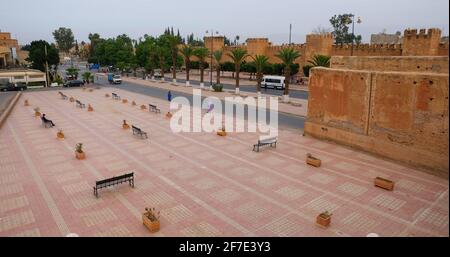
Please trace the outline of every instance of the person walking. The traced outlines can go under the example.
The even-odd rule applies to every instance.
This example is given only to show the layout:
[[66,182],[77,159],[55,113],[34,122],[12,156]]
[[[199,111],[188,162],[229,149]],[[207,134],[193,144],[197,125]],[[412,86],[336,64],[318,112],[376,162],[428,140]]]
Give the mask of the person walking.
[[168,101],[170,102],[172,99],[172,95],[170,90],[169,89],[167,96]]

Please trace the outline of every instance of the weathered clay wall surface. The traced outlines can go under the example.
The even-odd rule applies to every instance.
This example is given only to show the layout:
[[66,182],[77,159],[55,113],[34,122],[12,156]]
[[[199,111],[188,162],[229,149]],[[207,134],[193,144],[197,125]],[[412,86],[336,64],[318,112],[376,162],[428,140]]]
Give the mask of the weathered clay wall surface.
[[330,61],[330,67],[338,69],[366,70],[381,71],[394,71],[423,72],[444,73],[448,73],[449,65],[449,59],[447,56],[425,57],[403,57],[399,56],[395,57],[379,56],[375,57],[339,56],[333,56]]
[[448,102],[448,74],[404,72],[394,72],[362,71],[319,68],[314,68],[311,72],[307,122],[305,126],[305,133],[317,137],[331,140],[358,148],[419,167],[427,168],[448,176],[449,165]]
[[333,70],[331,73],[329,69],[317,68],[312,69],[314,75],[310,77],[310,87],[308,99],[308,121],[322,124],[338,128],[360,134],[364,134],[367,129],[367,119],[369,108],[370,73],[365,71],[360,71],[349,72],[345,70]]

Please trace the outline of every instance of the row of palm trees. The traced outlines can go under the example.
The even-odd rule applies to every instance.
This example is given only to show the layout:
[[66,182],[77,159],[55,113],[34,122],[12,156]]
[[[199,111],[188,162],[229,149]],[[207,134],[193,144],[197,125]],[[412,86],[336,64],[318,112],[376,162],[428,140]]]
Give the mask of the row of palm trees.
[[[180,50],[181,55],[183,56],[186,69],[186,85],[189,86],[190,63],[193,56],[197,57],[200,67],[200,86],[204,88],[204,69],[203,64],[205,60],[210,54],[208,49],[204,47],[196,48],[190,45],[183,45]],[[284,101],[289,101],[289,85],[291,74],[290,66],[300,57],[300,53],[292,48],[283,48],[276,55],[285,66],[284,72],[285,78]],[[239,87],[240,77],[239,77],[241,65],[249,55],[246,49],[240,48],[236,48],[227,53],[227,56],[231,59],[235,66],[235,93],[239,95]],[[261,84],[263,77],[263,71],[266,66],[269,65],[269,57],[262,55],[251,56],[255,64],[256,69],[257,87],[258,97],[261,93]],[[216,70],[217,74],[215,83],[220,84],[220,63],[222,62],[223,54],[223,50],[217,50],[211,54],[216,63]],[[174,82],[176,82],[175,68],[173,74]]]

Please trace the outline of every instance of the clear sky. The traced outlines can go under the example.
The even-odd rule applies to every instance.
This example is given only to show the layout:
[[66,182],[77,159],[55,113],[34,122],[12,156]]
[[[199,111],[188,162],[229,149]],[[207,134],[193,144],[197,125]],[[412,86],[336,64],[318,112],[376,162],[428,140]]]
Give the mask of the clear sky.
[[197,38],[204,36],[206,30],[214,29],[230,38],[239,35],[242,43],[247,37],[267,37],[275,44],[288,43],[289,24],[293,23],[292,40],[296,43],[303,43],[306,35],[319,26],[330,27],[329,18],[335,14],[352,13],[362,18],[362,23],[355,26],[355,34],[362,34],[364,43],[370,41],[370,35],[385,30],[389,33],[403,32],[405,28],[424,28],[435,27],[443,30],[443,35],[449,35],[449,0],[270,0],[177,0],[74,0],[1,0],[0,30],[11,32],[13,37],[17,37],[21,45],[34,40],[42,39],[53,42],[52,32],[59,27],[68,27],[72,29],[78,41],[88,41],[87,37],[90,32],[97,32],[103,37],[112,37],[125,33],[136,40],[145,34],[156,35],[162,33],[167,26],[174,26],[175,32],[178,27],[183,37],[193,32]]

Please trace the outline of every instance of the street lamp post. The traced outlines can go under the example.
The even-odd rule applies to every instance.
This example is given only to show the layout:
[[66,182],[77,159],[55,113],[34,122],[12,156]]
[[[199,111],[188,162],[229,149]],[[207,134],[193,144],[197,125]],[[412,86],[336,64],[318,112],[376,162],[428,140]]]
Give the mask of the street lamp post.
[[[354,46],[355,37],[354,30],[354,22],[355,18],[354,20],[355,15],[352,15],[352,39],[351,52],[351,56],[353,56]],[[362,22],[360,17],[358,17],[357,23],[360,24]]]
[[[211,43],[210,60],[210,65],[209,69],[210,75],[210,89],[212,89],[212,75],[213,71],[212,73],[213,57],[213,44],[214,32],[217,34],[219,33],[218,31],[213,31],[215,30],[211,29],[211,40],[210,38]],[[210,32],[206,31],[206,35],[207,34]]]

